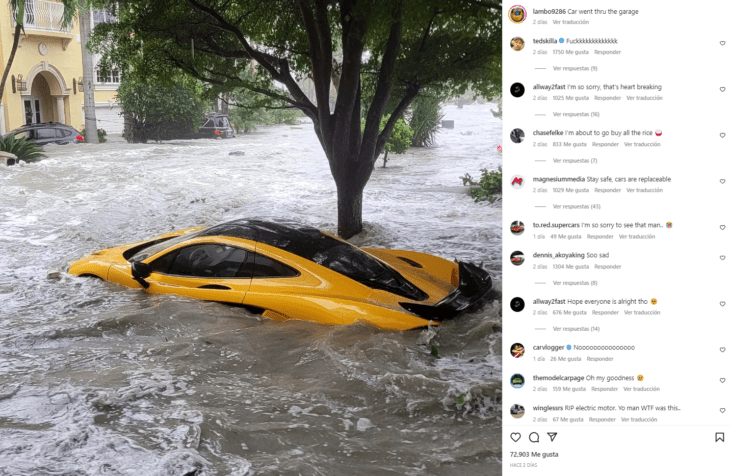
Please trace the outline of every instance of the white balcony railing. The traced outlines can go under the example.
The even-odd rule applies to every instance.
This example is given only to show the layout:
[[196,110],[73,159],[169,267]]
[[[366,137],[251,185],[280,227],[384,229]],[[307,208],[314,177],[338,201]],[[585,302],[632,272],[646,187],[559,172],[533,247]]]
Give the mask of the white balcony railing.
[[27,30],[71,33],[72,25],[63,26],[63,21],[64,5],[61,3],[43,0],[25,0],[24,28]]

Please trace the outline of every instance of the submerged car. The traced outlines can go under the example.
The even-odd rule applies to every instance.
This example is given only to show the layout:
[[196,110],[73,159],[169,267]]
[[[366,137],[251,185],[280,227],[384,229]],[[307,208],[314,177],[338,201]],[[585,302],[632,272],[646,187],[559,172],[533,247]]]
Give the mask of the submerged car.
[[192,136],[195,138],[211,138],[218,139],[235,137],[235,132],[231,126],[229,118],[227,115],[218,113],[207,113],[197,133]]
[[50,122],[46,123],[39,123],[27,124],[6,134],[4,137],[13,136],[16,138],[25,137],[39,145],[54,144],[60,144],[62,145],[74,143],[84,142],[84,139],[80,132],[71,126],[55,122]]
[[490,275],[479,266],[463,262],[456,263],[433,255],[409,251],[382,249],[361,249],[339,238],[311,227],[287,221],[266,221],[254,219],[241,219],[206,228],[191,228],[177,231],[148,240],[95,252],[70,266],[69,273],[80,276],[92,276],[133,288],[142,288],[151,293],[167,293],[240,305],[255,313],[277,320],[297,319],[332,325],[342,325],[363,322],[385,329],[406,330],[437,324],[460,313],[483,305],[489,297],[492,284]]

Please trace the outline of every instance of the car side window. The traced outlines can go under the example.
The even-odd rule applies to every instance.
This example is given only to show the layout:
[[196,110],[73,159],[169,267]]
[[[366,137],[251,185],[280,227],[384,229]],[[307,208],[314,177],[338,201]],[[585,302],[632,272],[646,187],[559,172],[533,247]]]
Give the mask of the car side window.
[[63,129],[58,131],[62,133],[61,134],[62,136],[67,137],[71,135],[72,134],[70,130]]
[[294,269],[282,263],[260,254],[256,253],[255,256],[255,264],[251,270],[249,265],[242,267],[242,271],[247,268],[246,273],[247,271],[252,278],[266,278],[289,277],[299,276],[300,273]]
[[55,138],[57,137],[55,129],[45,128],[42,129],[39,129],[36,131],[38,140],[39,139],[46,139]]
[[177,256],[179,250],[175,250],[168,253],[150,263],[152,271],[157,273],[168,274],[172,264]]
[[170,253],[176,253],[175,257],[164,256],[156,260],[152,266],[153,270],[159,269],[164,269],[168,259],[171,263],[166,274],[182,276],[217,278],[231,278],[236,277],[238,270],[246,260],[247,252],[243,249],[217,244],[200,244],[186,247]]
[[29,138],[29,139],[33,138],[31,132],[33,131],[25,131],[18,133],[13,136],[17,139],[24,138]]

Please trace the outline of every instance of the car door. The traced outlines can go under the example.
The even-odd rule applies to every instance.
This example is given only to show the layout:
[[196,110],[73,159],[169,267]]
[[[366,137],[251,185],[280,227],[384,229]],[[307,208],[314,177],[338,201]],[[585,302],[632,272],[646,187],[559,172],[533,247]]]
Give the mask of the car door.
[[52,128],[40,128],[36,130],[36,143],[40,145],[48,144],[53,142],[57,142],[58,140],[56,129]]
[[147,291],[153,293],[176,294],[205,300],[241,304],[251,284],[251,277],[240,272],[249,252],[244,249],[218,243],[200,243],[175,249],[149,263],[153,272],[146,280],[150,285]]
[[342,324],[342,313],[337,304],[327,297],[321,296],[323,282],[308,273],[303,273],[291,266],[257,251],[249,254],[247,261],[242,269],[252,276],[251,285],[244,299],[244,304],[262,309],[264,316],[281,321],[287,320],[292,318],[310,320],[324,324]]
[[72,131],[68,129],[61,128],[56,129],[59,140],[56,141],[57,144],[70,144],[74,142],[75,136],[72,136]]

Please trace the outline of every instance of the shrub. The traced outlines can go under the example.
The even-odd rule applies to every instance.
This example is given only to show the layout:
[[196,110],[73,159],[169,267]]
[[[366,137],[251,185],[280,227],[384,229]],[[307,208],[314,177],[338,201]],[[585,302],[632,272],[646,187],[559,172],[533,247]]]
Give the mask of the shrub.
[[495,194],[502,194],[502,170],[501,165],[497,171],[489,171],[486,169],[481,169],[482,175],[478,182],[475,182],[471,176],[467,173],[464,177],[461,177],[463,184],[472,186],[469,194],[478,202],[486,200],[493,204],[496,198]]
[[42,157],[42,147],[34,142],[29,140],[25,137],[14,137],[13,135],[9,135],[4,139],[0,136],[0,151],[10,153],[16,155],[20,159],[26,161],[34,161]]
[[433,145],[435,141],[436,134],[440,131],[440,127],[444,114],[441,108],[439,99],[435,97],[425,96],[419,96],[414,100],[409,125],[413,132],[412,143],[412,147],[427,147]]
[[124,137],[129,142],[139,142],[144,143],[151,139],[157,141],[188,137],[197,131],[204,115],[205,106],[198,96],[197,92],[180,81],[169,88],[159,84],[148,84],[144,81],[127,76],[127,81],[123,80],[118,90],[118,94],[120,105],[125,112],[125,126]]
[[[106,142],[107,138],[106,140],[107,132],[103,129],[99,128],[97,129],[98,143],[102,143]],[[85,129],[86,128],[82,129],[81,134],[84,138],[85,142],[86,140],[86,133]]]
[[[384,150],[385,152],[383,166],[385,168],[387,163],[389,151],[397,154],[401,154],[406,152],[410,148],[412,140],[413,132],[403,119],[404,118],[399,118],[396,122],[391,134],[386,143]],[[380,127],[381,132],[390,118],[390,115],[386,115],[381,118]],[[361,127],[364,131],[365,123],[364,118],[361,123]]]

